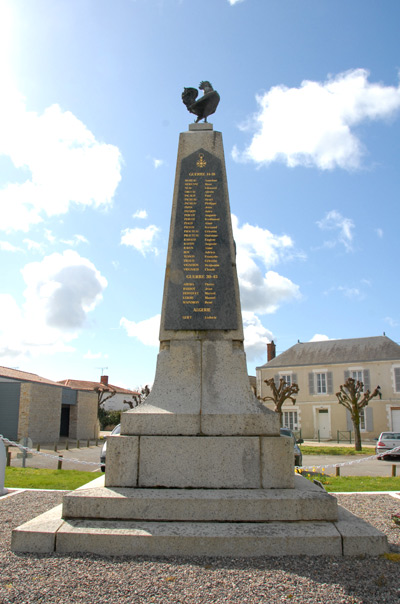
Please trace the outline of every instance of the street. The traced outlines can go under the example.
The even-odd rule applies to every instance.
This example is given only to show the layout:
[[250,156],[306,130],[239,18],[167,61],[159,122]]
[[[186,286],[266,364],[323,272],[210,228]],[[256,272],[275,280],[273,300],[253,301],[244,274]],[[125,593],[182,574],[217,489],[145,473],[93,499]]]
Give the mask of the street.
[[325,468],[325,474],[335,475],[335,468],[333,465],[343,463],[347,465],[340,467],[340,476],[386,476],[388,477],[392,475],[392,465],[396,466],[397,476],[400,476],[400,457],[383,460],[372,459],[366,460],[369,456],[359,455],[352,456],[343,455],[339,456],[333,455],[303,455],[303,467],[311,468],[315,467],[318,472],[322,471],[316,466],[321,466]]
[[[88,472],[100,471],[100,452],[104,441],[98,441],[98,446],[93,440],[90,447],[86,447],[86,440],[85,445],[78,448],[70,446],[68,450],[65,449],[65,444],[61,443],[58,447],[58,451],[56,453],[53,447],[43,445],[40,452],[33,451],[32,456],[25,459],[25,467],[57,469],[58,463],[57,455],[63,455],[62,465],[62,469],[71,470],[90,471]],[[17,454],[21,452],[15,447],[10,447],[11,456],[11,467],[21,467],[23,461]],[[70,459],[74,459],[79,461],[67,461]]]

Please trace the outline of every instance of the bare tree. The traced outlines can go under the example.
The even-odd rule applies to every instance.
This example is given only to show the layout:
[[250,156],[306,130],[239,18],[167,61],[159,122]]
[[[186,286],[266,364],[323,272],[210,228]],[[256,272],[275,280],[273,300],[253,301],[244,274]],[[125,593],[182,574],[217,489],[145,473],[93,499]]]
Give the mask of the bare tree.
[[378,385],[372,393],[368,390],[364,391],[364,386],[363,382],[357,381],[353,378],[349,377],[344,384],[340,386],[340,391],[336,393],[339,403],[345,407],[350,413],[351,419],[353,424],[355,437],[355,451],[361,451],[362,449],[360,426],[360,413],[362,409],[366,407],[371,399],[377,396],[381,397],[380,387]]
[[150,388],[147,384],[145,386],[141,388],[137,388],[137,393],[133,395],[132,394],[133,401],[128,400],[124,400],[124,403],[128,404],[131,409],[132,409],[144,403],[150,393]]
[[99,386],[94,388],[95,392],[97,393],[98,399],[98,409],[108,400],[113,397],[116,393],[116,390],[115,390],[108,386],[103,386],[105,385],[101,384]]
[[298,384],[294,383],[290,385],[282,378],[280,378],[278,387],[276,384],[274,378],[272,378],[263,381],[272,389],[272,395],[261,398],[259,400],[266,401],[272,401],[274,404],[274,411],[279,413],[280,421],[280,425],[282,425],[282,406],[286,400],[291,400],[294,405],[296,401],[296,399],[292,397],[299,392],[299,388]]

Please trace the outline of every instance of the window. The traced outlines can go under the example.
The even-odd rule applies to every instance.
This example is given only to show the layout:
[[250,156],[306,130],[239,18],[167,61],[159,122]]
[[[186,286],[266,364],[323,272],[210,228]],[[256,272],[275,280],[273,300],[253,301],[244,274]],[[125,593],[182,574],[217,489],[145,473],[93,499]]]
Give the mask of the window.
[[400,392],[400,367],[396,367],[394,368],[395,388],[395,392]]
[[366,423],[365,412],[365,408],[361,409],[359,413],[360,421],[360,429],[361,431],[365,431],[366,429]]
[[288,373],[280,373],[275,375],[274,378],[275,384],[278,389],[279,387],[281,378],[282,379],[283,379],[286,385],[290,387],[291,386],[296,383],[297,383],[297,374],[292,372]]
[[345,381],[350,377],[356,381],[362,382],[364,386],[364,391],[371,389],[370,382],[370,370],[368,369],[355,368],[344,372],[344,377]]
[[331,371],[322,371],[318,372],[312,372],[308,374],[309,384],[309,392],[311,395],[324,394],[333,394],[333,375]]
[[283,414],[283,427],[289,428],[293,431],[298,429],[298,415],[297,411],[284,411]]
[[316,376],[316,389],[318,394],[326,394],[327,392],[327,385],[326,374],[324,373],[317,373]]

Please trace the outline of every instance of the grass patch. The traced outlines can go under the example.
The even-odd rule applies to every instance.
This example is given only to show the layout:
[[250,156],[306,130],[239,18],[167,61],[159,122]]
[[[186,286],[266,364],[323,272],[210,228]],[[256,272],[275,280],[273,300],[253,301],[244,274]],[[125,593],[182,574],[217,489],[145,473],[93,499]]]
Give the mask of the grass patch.
[[375,455],[375,449],[372,447],[363,447],[362,451],[355,451],[354,447],[332,446],[301,446],[301,450],[304,455],[347,455],[345,456],[363,455],[368,456]]
[[104,474],[101,472],[89,472],[73,470],[58,470],[44,469],[28,468],[6,467],[5,478],[5,487],[10,488],[56,489],[57,490],[73,490]]
[[400,491],[400,477],[381,477],[359,476],[352,476],[340,477],[317,474],[311,475],[304,471],[302,475],[311,480],[315,479],[321,482],[328,492],[350,492],[354,491],[358,492],[375,491]]

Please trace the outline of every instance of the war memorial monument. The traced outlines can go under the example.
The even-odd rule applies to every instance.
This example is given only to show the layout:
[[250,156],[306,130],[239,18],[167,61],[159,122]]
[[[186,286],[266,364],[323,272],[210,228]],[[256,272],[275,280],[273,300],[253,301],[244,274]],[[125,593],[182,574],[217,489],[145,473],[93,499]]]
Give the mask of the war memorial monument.
[[369,555],[387,552],[386,536],[337,505],[337,500],[318,486],[294,472],[292,440],[280,435],[279,415],[263,406],[255,397],[250,387],[243,345],[244,340],[222,137],[206,119],[216,110],[220,97],[208,82],[201,82],[203,96],[197,101],[197,89],[185,88],[182,99],[190,112],[198,117],[187,131],[180,134],[160,328],[160,346],[153,389],[144,404],[121,414],[121,435],[108,437],[105,487],[100,479],[64,496],[62,505],[13,530],[12,546],[14,551],[27,552],[93,553],[102,555],[197,556]]

